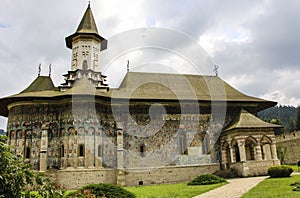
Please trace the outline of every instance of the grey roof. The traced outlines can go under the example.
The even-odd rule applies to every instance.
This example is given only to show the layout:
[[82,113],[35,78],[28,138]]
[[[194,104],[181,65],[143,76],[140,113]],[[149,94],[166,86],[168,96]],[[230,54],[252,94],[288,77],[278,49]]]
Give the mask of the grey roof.
[[71,49],[72,49],[72,44],[73,38],[75,38],[77,36],[85,36],[92,37],[96,39],[99,39],[99,41],[106,41],[104,38],[99,35],[98,31],[93,15],[92,11],[89,4],[86,10],[80,23],[75,33],[65,38],[66,42],[66,46]]
[[162,101],[195,100],[202,102],[221,101],[242,106],[250,106],[255,109],[256,112],[270,107],[276,105],[276,102],[266,100],[245,95],[234,88],[217,76],[209,76],[182,74],[143,73],[135,72],[128,72],[119,87],[120,88],[112,88],[107,92],[95,89],[91,89],[92,85],[88,79],[84,78],[73,87],[67,91],[60,91],[54,86],[50,77],[41,76],[34,80],[34,81],[30,86],[20,93],[0,99],[0,115],[7,116],[8,112],[7,105],[13,102],[32,100],[32,98],[39,99],[48,99],[55,100],[56,97],[72,97],[72,95],[94,95],[97,97],[120,99],[141,100],[158,100]]
[[26,89],[21,92],[22,93],[36,92],[45,91],[57,90],[57,89],[54,85],[52,79],[48,76],[38,76]]
[[98,32],[96,24],[93,16],[92,11],[89,5],[76,31],[78,33],[94,33],[98,34]]
[[128,72],[118,89],[113,89],[113,97],[116,98],[147,99],[152,99],[175,100],[179,99],[190,100],[197,100],[208,101],[212,100],[219,101],[243,101],[268,102],[265,100],[245,95],[234,88],[217,76],[209,76],[185,74],[175,74],[153,73]]
[[233,129],[237,129],[256,128],[282,128],[282,126],[280,125],[272,124],[264,121],[260,119],[259,118],[243,109],[242,109],[240,113],[233,122],[228,125],[223,131],[228,131]]

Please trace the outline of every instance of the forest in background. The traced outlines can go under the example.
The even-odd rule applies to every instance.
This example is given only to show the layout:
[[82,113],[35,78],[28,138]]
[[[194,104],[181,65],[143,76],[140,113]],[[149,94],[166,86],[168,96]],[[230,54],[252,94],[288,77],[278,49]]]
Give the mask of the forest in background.
[[283,130],[279,131],[277,134],[283,133],[287,133],[295,131],[300,129],[297,126],[297,119],[298,115],[296,114],[299,114],[297,110],[299,108],[292,106],[286,106],[278,105],[280,106],[275,106],[265,110],[258,113],[258,117],[268,122],[275,124],[280,124],[284,127]]

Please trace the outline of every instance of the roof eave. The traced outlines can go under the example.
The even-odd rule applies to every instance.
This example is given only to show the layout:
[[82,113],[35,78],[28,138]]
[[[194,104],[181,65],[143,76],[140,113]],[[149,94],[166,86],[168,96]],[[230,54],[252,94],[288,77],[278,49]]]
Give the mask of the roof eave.
[[85,38],[93,37],[100,40],[99,41],[99,42],[106,41],[106,39],[101,36],[97,33],[96,32],[86,33],[75,32],[75,33],[65,38],[66,46],[70,49],[72,49],[73,38],[77,37],[78,36],[87,37]]

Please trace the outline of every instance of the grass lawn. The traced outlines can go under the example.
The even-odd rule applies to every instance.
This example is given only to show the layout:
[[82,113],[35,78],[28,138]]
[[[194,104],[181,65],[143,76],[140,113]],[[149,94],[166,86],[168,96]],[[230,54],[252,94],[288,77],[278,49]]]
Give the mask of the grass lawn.
[[191,186],[187,186],[186,182],[182,183],[174,184],[169,184],[153,185],[149,186],[129,187],[125,187],[125,189],[133,193],[138,197],[136,198],[190,198],[192,197],[211,190],[218,187],[225,185],[226,183],[215,184],[211,185]]
[[296,181],[300,180],[300,175],[296,175],[286,178],[270,178],[266,179],[260,183],[243,196],[241,197],[244,198],[255,198],[259,197],[260,198],[277,197],[283,198],[281,197],[290,198],[299,198],[300,196],[300,192],[298,191],[292,191],[293,187],[294,186],[290,186],[290,184]]

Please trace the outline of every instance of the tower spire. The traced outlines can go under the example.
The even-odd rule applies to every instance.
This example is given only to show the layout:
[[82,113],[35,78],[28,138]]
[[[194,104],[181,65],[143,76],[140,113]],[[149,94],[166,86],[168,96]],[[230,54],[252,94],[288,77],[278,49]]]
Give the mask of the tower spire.
[[89,3],[87,8],[83,16],[75,33],[65,38],[66,42],[66,46],[71,49],[72,49],[73,43],[78,38],[82,37],[86,38],[88,37],[93,39],[98,40],[98,42],[106,41],[103,37],[99,35],[98,31],[93,14]]
[[[106,49],[106,40],[99,35],[98,31],[92,11],[89,3],[76,31],[71,35],[65,38],[66,42],[66,46],[72,50],[71,65],[71,69],[65,76],[64,74],[66,82],[61,85],[60,90],[66,90],[73,87],[75,85],[75,81],[82,79],[87,79],[88,76],[88,81],[94,84],[95,88],[107,91],[109,86],[104,82],[106,76],[101,74],[100,61],[100,51]],[[49,71],[49,75],[51,74]]]

